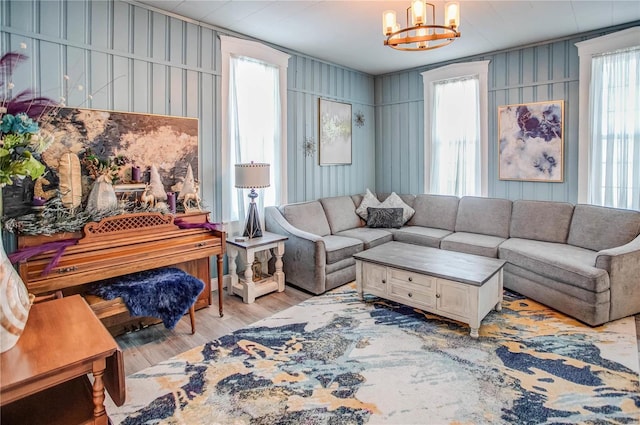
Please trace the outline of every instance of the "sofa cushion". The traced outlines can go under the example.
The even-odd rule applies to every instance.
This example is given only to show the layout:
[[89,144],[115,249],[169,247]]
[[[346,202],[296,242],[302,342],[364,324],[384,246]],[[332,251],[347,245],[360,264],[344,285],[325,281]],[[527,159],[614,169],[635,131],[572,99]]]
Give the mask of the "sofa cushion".
[[[367,220],[368,216],[368,207],[378,207],[381,202],[377,199],[375,195],[367,188],[365,193],[361,200],[357,203],[358,207],[356,208],[356,212],[362,219]],[[352,196],[352,200],[356,201]]]
[[566,243],[574,207],[572,204],[561,202],[518,200],[513,202],[510,230],[510,237],[560,243]]
[[563,244],[515,238],[511,238],[503,243],[499,249],[499,257],[510,263],[545,277],[570,284],[583,289],[594,292],[601,292],[609,289],[609,277],[606,271],[595,267],[597,252],[579,247]]
[[364,247],[362,241],[358,239],[343,236],[327,235],[322,238],[325,244],[326,258],[326,263],[329,264],[335,263],[344,259],[351,257],[352,255],[362,251]]
[[409,205],[398,195],[393,191],[382,203],[377,206],[379,208],[403,208],[403,224],[407,222],[411,218],[415,212],[413,208]]
[[508,239],[512,205],[512,201],[504,199],[464,196],[460,199],[456,221],[455,231],[495,236]]
[[580,204],[575,206],[567,243],[575,246],[598,251],[623,245],[634,239],[640,232],[640,212],[636,211]]
[[452,251],[460,252],[494,258],[498,258],[498,246],[506,240],[500,237],[481,234],[462,232],[456,232],[447,236],[441,241],[440,248]]
[[403,208],[378,208],[368,207],[367,227],[372,228],[400,228],[404,225],[403,212]]
[[320,236],[324,236],[332,233],[323,208],[319,201],[311,201],[309,202],[297,203],[281,206],[280,210],[285,219],[293,226],[306,232]]
[[459,197],[447,195],[440,195],[422,194],[416,196],[412,206],[416,213],[413,216],[406,224],[410,226],[420,226],[454,231],[459,201]]
[[360,228],[352,229],[340,232],[335,236],[343,236],[361,240],[364,245],[364,249],[369,249],[376,246],[393,240],[393,234],[385,229],[379,229],[362,227]]
[[440,248],[441,239],[452,233],[449,230],[418,226],[405,226],[400,229],[396,230],[393,235],[395,241],[402,242],[436,248]]
[[323,198],[319,200],[323,208],[331,230],[331,234],[335,234],[341,231],[359,227],[362,226],[362,221],[355,211],[356,208],[350,196],[341,196],[335,197]]

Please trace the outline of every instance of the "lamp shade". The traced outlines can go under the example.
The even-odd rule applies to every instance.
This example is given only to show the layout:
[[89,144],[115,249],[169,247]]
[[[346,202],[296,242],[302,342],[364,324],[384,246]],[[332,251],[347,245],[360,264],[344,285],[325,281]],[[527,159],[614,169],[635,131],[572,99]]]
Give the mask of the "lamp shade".
[[270,165],[266,163],[258,163],[250,162],[252,163],[235,164],[235,188],[246,188],[250,189],[259,188],[265,188],[270,186]]

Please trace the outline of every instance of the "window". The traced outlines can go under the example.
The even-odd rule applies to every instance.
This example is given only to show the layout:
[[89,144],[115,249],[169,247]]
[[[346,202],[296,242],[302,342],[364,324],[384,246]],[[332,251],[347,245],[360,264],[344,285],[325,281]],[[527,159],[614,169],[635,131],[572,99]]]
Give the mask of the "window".
[[599,56],[592,59],[592,68],[590,120],[592,124],[591,145],[593,154],[589,188],[589,201],[594,204],[621,208],[640,209],[640,48],[632,49]]
[[[243,224],[248,207],[249,199],[246,191],[235,188],[235,163],[262,162],[271,164],[270,188],[262,189],[257,200],[259,210],[263,210],[264,206],[286,203],[286,69],[289,56],[258,43],[225,36],[221,36],[223,64],[222,105],[222,135],[223,199],[223,221],[227,223]],[[262,220],[265,214],[259,214]]]
[[640,209],[640,42],[640,27],[626,30],[582,42],[577,43],[580,59],[580,106],[579,113],[580,127],[579,188],[578,201],[619,208]]
[[488,61],[482,61],[448,66],[423,73],[425,112],[425,192],[438,194],[462,196],[469,195],[486,196],[487,192],[487,99],[487,83]]

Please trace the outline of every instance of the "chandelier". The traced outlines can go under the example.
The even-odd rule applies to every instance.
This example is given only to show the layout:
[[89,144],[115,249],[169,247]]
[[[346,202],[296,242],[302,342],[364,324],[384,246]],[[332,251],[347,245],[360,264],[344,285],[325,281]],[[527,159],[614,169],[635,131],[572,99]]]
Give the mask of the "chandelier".
[[[455,2],[449,2],[445,4],[445,10],[444,25],[437,25],[435,21],[435,5],[422,0],[413,0],[406,13],[406,19],[407,27],[402,29],[396,21],[396,12],[392,10],[383,11],[383,34],[387,37],[383,44],[398,50],[411,51],[431,50],[448,45],[461,35],[458,30],[460,18],[459,4]],[[427,20],[428,8],[430,9],[431,21]]]

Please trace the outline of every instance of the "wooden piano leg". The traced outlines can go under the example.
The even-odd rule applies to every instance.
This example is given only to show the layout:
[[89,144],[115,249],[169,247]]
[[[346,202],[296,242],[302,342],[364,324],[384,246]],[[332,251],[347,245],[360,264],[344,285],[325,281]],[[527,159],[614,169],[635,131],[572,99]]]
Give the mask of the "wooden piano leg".
[[220,317],[223,317],[223,298],[222,283],[224,275],[223,274],[223,255],[218,253],[217,258],[217,273],[218,293],[219,313]]

